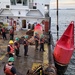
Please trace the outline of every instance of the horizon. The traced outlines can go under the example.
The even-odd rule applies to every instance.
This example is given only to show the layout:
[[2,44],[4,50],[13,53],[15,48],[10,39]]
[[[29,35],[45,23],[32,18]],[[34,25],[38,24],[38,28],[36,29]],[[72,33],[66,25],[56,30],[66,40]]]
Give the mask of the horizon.
[[[75,10],[75,8],[58,8],[58,10]],[[57,8],[49,8],[52,10],[57,10]]]
[[[58,0],[58,8],[61,9],[66,9],[71,8],[75,8],[75,0],[64,0],[66,1],[60,0],[62,1]],[[50,8],[52,9],[56,9],[56,4],[57,0],[50,0]]]

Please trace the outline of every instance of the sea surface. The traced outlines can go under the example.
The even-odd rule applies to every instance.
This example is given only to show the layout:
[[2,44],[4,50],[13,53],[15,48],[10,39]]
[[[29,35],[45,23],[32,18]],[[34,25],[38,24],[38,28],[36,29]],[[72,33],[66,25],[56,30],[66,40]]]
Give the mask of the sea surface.
[[[59,10],[58,13],[59,13],[58,18],[59,34],[59,40],[65,30],[67,28],[71,21],[74,21],[75,23],[75,10],[71,10],[67,9],[69,10],[65,9],[67,10]],[[55,43],[56,43],[57,37],[57,32],[56,34],[57,30],[56,27],[57,23],[57,19],[56,10],[50,10],[51,22],[51,32],[53,36],[54,42]],[[67,72],[66,70],[65,75],[75,75],[75,49],[74,52],[72,56],[69,64],[68,65]],[[74,36],[75,36],[75,35],[74,34]]]

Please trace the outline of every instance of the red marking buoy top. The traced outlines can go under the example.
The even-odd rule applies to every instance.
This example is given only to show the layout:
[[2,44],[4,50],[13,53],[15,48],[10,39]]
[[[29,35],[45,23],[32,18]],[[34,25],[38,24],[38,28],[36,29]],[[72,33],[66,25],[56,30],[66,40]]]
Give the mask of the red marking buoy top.
[[34,28],[34,33],[36,33],[36,31],[39,35],[43,34],[43,30],[41,25],[39,24],[37,24]]
[[42,30],[42,26],[39,24],[37,24],[34,28],[34,30]]
[[54,56],[54,59],[58,62],[62,64],[66,64],[64,65],[68,64],[74,51],[74,24],[73,20],[70,24],[61,37],[58,41],[54,49],[54,54],[53,52]]

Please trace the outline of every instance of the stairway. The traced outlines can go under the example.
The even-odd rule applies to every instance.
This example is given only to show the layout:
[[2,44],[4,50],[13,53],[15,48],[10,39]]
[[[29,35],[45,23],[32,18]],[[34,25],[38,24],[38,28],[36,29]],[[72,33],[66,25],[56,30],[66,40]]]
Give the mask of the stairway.
[[1,14],[4,10],[5,9],[0,9],[0,16]]
[[26,15],[26,16],[35,17],[43,17],[42,13],[37,9],[30,9]]

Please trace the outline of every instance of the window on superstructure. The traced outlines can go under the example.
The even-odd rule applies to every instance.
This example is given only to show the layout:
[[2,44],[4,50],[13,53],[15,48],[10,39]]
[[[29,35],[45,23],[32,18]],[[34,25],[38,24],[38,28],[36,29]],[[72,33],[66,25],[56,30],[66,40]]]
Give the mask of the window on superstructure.
[[17,4],[22,4],[22,0],[16,0]]
[[26,6],[27,6],[27,0],[23,0],[23,5]]
[[16,5],[16,4],[15,0],[9,0],[11,1],[11,5]]

